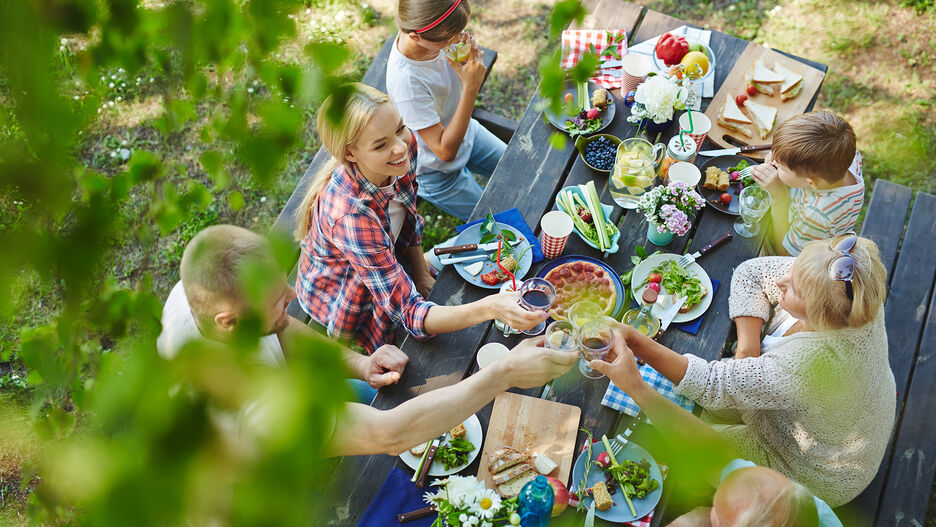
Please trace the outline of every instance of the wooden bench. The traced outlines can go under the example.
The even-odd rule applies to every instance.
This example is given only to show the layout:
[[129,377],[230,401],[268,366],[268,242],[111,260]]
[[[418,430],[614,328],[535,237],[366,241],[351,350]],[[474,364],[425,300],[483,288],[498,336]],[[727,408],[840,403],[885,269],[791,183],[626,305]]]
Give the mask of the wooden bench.
[[895,377],[897,396],[897,411],[895,424],[888,447],[875,479],[861,495],[837,511],[844,525],[923,526],[931,489],[936,475],[936,300],[932,297],[936,275],[936,196],[922,192],[913,193],[910,188],[878,179],[875,184],[861,233],[877,243],[888,272],[888,297],[884,306],[890,364]]
[[[273,230],[281,232],[291,237],[295,229],[295,214],[302,201],[305,190],[312,178],[331,156],[324,147],[320,147],[296,188],[288,200],[273,226]],[[395,32],[387,40],[364,75],[362,82],[386,93],[386,72],[387,62],[396,36]],[[475,109],[472,115],[481,124],[506,143],[510,141],[518,123],[484,110]],[[295,299],[288,308],[287,312],[292,316],[304,322],[308,322],[309,318]],[[487,69],[486,75],[490,74],[491,69],[497,58],[497,52],[483,47],[483,62]],[[291,284],[295,282],[297,269],[294,267],[289,278]],[[299,248],[298,243],[295,248],[295,259],[298,260]]]

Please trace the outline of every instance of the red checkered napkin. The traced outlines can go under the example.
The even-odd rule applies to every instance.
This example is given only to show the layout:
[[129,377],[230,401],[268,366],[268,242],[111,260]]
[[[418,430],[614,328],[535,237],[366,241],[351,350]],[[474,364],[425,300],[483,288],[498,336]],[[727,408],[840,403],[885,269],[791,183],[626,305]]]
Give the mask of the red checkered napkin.
[[[626,34],[626,30],[563,30],[561,43],[562,49],[562,55],[561,68],[566,69],[572,68],[579,60],[584,53],[588,51],[589,44],[593,44],[598,55],[620,34]],[[618,88],[622,86],[622,78],[618,76],[612,76],[606,72],[591,78],[594,82],[607,89]],[[622,57],[627,51],[627,40],[625,37],[617,46],[617,54]],[[620,66],[615,71],[620,75]]]

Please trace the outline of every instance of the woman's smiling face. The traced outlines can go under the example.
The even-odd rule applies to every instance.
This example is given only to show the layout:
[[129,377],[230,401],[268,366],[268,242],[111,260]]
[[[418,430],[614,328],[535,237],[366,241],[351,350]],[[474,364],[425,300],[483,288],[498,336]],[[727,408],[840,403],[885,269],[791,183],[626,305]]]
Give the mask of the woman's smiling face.
[[385,186],[392,183],[399,177],[405,175],[410,168],[409,149],[412,135],[391,103],[385,103],[380,105],[355,142],[349,145],[344,157],[348,162],[355,163],[363,175],[371,182],[378,186]]

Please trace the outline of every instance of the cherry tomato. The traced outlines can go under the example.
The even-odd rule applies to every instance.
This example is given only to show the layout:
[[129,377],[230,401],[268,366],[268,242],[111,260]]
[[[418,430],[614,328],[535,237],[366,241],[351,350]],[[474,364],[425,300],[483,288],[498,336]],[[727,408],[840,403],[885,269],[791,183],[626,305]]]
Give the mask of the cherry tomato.
[[566,93],[564,96],[564,101],[567,105],[568,104],[572,103],[574,99],[574,95],[571,93]]
[[748,84],[746,88],[746,91],[749,96],[755,96],[757,92],[757,88],[752,84]]
[[651,282],[648,284],[648,288],[653,290],[659,293],[661,289],[660,283],[656,282]]
[[744,103],[748,98],[748,96],[744,94],[741,94],[736,96],[735,101],[737,105],[737,106],[741,107],[745,104]]
[[662,280],[662,276],[658,273],[652,273],[648,278],[650,282],[656,283],[660,283]]
[[722,204],[727,205],[731,203],[732,199],[732,195],[728,193],[724,193],[720,195],[720,200]]

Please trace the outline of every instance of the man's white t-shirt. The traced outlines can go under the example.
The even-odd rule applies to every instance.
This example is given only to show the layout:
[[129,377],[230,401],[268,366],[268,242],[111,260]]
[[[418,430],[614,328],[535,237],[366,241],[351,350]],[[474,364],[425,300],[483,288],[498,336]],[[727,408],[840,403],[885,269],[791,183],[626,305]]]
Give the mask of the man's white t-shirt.
[[[174,358],[185,344],[195,339],[204,339],[197,325],[186,297],[181,280],[173,288],[164,306],[162,316],[162,331],[157,340],[157,348],[159,353],[163,358],[170,359]],[[261,337],[256,357],[259,362],[265,365],[273,367],[281,367],[285,365],[285,359],[278,336],[274,334]]]
[[[403,55],[398,48],[400,38],[407,38],[399,34],[388,57],[386,80],[387,92],[407,127],[415,132],[440,123],[447,128],[455,113],[462,92],[462,83],[441,52],[433,59],[422,61],[414,61]],[[476,120],[471,119],[464,139],[454,159],[450,162],[444,162],[435,155],[417,133],[418,152],[417,161],[417,175],[431,171],[438,171],[451,174],[460,171],[468,162],[479,125]]]

